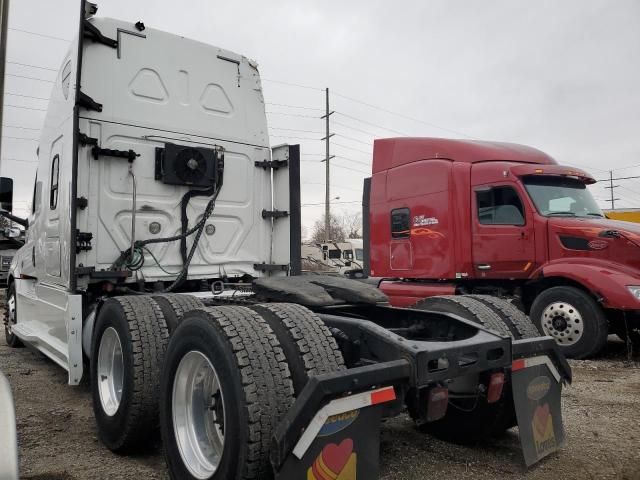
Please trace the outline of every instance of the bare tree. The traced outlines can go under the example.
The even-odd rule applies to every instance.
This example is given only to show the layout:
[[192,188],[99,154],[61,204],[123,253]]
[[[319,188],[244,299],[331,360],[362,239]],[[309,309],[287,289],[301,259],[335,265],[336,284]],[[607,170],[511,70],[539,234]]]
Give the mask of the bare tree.
[[341,225],[344,231],[346,238],[361,238],[362,234],[362,216],[360,212],[343,212],[338,218]]
[[[342,242],[345,238],[345,231],[338,217],[331,215],[330,218],[330,229],[328,239],[334,242]],[[326,241],[324,216],[315,222],[311,238],[311,243],[322,243]]]

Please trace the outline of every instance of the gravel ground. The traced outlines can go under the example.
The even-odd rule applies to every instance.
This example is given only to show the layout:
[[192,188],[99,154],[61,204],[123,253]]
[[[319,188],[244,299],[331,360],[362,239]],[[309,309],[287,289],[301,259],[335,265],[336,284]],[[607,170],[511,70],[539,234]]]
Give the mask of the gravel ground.
[[[572,361],[575,382],[563,392],[567,447],[527,471],[523,466],[516,432],[511,431],[490,444],[470,448],[451,445],[417,432],[408,418],[400,417],[388,421],[382,426],[382,480],[455,479],[612,479],[623,480],[640,479],[640,361],[628,362],[625,357],[625,345],[611,336],[607,350],[600,358],[590,361]],[[103,447],[97,438],[88,387],[70,387],[66,385],[66,373],[40,354],[26,349],[11,349],[5,343],[3,334],[0,343],[0,369],[7,375],[12,386],[16,404],[22,478],[43,480],[102,479],[168,479],[159,445],[149,445],[149,453],[131,457],[124,457],[113,454]]]

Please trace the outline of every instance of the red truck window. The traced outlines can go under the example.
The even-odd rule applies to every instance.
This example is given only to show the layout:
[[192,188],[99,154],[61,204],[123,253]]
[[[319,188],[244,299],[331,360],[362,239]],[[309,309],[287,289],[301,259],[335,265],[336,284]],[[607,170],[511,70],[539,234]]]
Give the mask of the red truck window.
[[479,223],[485,225],[524,225],[525,221],[523,205],[517,193],[512,187],[504,186],[491,188],[486,190],[476,191],[477,208],[477,212]]
[[401,208],[399,209],[395,209],[391,211],[391,235],[393,239],[409,238],[410,234],[410,210],[407,208]]

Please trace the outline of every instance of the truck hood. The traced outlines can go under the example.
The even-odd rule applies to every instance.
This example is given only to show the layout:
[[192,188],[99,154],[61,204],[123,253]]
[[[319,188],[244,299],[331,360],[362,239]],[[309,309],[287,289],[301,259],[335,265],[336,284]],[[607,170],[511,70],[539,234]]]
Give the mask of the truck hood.
[[[640,272],[640,248],[636,244],[640,245],[640,224],[630,222],[610,220],[605,218],[584,218],[552,217],[548,220],[550,260],[572,257],[593,258],[618,263],[626,269],[631,267],[636,275]],[[607,231],[615,231],[620,233],[620,238],[603,236],[602,233]]]
[[636,223],[624,221],[611,220],[606,218],[583,218],[561,217],[551,217],[548,224],[557,228],[566,228],[570,230],[581,230],[588,234],[594,235],[598,236],[601,232],[609,230],[616,230],[637,241],[640,241],[640,223]]

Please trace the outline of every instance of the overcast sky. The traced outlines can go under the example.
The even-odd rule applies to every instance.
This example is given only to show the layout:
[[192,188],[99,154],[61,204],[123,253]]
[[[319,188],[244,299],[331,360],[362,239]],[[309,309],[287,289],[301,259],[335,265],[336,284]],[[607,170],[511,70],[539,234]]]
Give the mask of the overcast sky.
[[[369,169],[373,138],[403,135],[461,137],[524,143],[546,151],[562,163],[583,167],[599,178],[607,177],[611,168],[616,176],[640,175],[640,168],[624,168],[640,164],[640,4],[635,0],[538,0],[534,2],[509,0],[333,1],[227,1],[111,0],[99,3],[99,15],[144,22],[148,27],[166,30],[222,47],[258,60],[262,76],[272,143],[301,143],[303,154],[303,224],[309,229],[323,213],[324,176],[321,114],[324,107],[324,87],[330,87],[334,131],[332,190],[334,212],[360,210],[361,182]],[[27,34],[20,29],[69,40],[73,36],[78,8],[78,0],[12,0],[7,60],[46,68],[35,68],[9,63],[7,73],[52,80],[69,44],[62,40]],[[16,180],[16,211],[21,213],[30,201],[35,169],[36,142],[8,137],[37,138],[47,101],[7,94],[4,103],[33,109],[6,107],[4,124],[22,128],[3,128],[1,172]],[[8,93],[48,98],[52,83],[8,75],[5,87]],[[616,207],[640,207],[640,180],[624,180],[618,182]],[[597,185],[593,191],[601,206],[607,207],[608,191]],[[312,88],[283,85],[280,81]]]

